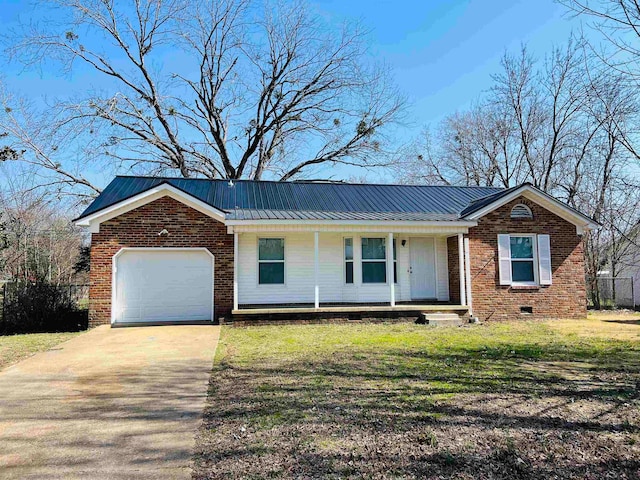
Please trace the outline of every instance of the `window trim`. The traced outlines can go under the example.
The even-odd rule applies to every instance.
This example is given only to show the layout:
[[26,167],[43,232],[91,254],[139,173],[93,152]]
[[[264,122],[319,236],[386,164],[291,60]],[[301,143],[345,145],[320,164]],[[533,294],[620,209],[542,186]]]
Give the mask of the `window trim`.
[[[256,286],[263,288],[272,288],[274,287],[279,288],[287,285],[287,263],[286,259],[287,257],[286,237],[281,235],[264,235],[260,236],[256,235],[256,258],[257,262],[256,267]],[[259,247],[261,239],[281,239],[283,242],[283,260],[260,260],[260,251]],[[283,283],[260,283],[260,263],[283,263]]]
[[511,243],[511,238],[524,237],[531,238],[532,244],[532,254],[533,272],[534,280],[526,282],[513,280],[513,267],[512,265],[513,261],[531,261],[528,259],[513,259],[511,248],[509,250],[509,263],[511,275],[511,286],[519,287],[520,286],[540,286],[539,277],[539,264],[537,242],[537,235],[528,233],[519,233],[517,234],[509,234],[510,245]]
[[[389,285],[389,280],[387,277],[387,254],[386,237],[378,235],[370,236],[363,236],[359,236],[360,250],[360,281],[362,286],[377,285]],[[369,239],[382,239],[385,245],[385,250],[384,248],[385,255],[385,259],[364,259],[362,253],[362,242],[364,238]],[[364,263],[379,263],[384,262],[385,266],[385,282],[364,282],[364,269],[362,268]]]
[[[344,286],[354,286],[356,283],[356,273],[355,268],[356,256],[356,252],[355,245],[357,237],[353,236],[342,236],[342,251],[343,249],[342,258],[342,263],[343,269],[342,278]],[[346,266],[348,262],[352,262],[353,274],[353,280],[351,283],[347,283],[346,278]],[[352,244],[352,259],[347,261],[346,256],[346,240],[351,238]]]

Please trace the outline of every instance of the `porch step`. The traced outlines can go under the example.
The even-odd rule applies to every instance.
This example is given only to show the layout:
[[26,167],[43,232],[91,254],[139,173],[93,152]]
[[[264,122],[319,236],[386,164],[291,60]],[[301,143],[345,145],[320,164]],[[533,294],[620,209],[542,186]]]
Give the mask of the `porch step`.
[[423,312],[421,316],[422,316],[424,323],[429,325],[436,326],[460,326],[464,324],[462,317],[454,313],[435,313]]

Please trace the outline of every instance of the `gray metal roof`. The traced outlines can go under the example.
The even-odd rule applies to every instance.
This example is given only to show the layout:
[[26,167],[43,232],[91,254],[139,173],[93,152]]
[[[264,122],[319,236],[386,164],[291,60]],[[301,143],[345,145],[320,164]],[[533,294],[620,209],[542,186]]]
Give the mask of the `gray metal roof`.
[[495,193],[479,199],[472,201],[465,209],[460,212],[460,216],[465,217],[475,212],[480,210],[486,206],[502,198],[507,195],[513,191],[518,189],[525,185],[531,185],[526,183],[505,189],[501,189]]
[[228,219],[247,220],[276,219],[341,220],[452,221],[460,219],[460,214],[473,202],[504,191],[503,188],[405,185],[357,184],[306,182],[287,182],[234,180],[232,186],[228,180],[221,180],[117,176],[77,219],[83,218],[164,183],[168,184],[210,205],[226,212]]

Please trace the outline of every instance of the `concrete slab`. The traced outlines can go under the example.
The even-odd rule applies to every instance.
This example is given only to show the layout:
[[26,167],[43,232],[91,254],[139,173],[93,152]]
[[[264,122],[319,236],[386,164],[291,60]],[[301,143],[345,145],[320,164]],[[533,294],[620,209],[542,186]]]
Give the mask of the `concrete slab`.
[[125,479],[140,478],[171,479],[190,478],[194,436],[202,415],[213,358],[219,335],[219,326],[169,326],[117,329],[101,326],[0,372],[0,479],[43,479],[54,478],[77,479]]

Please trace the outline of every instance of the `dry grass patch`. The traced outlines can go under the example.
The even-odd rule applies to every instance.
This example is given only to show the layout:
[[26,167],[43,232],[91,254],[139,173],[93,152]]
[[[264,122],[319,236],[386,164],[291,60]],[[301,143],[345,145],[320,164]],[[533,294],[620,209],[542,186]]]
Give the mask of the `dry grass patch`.
[[64,333],[51,333],[23,334],[4,336],[0,336],[0,370],[18,362],[36,353],[48,350],[56,345],[69,339],[80,333],[78,332],[66,332]]
[[[640,477],[640,324],[609,322],[612,318],[595,316],[583,321],[519,322],[439,329],[410,324],[298,326],[257,327],[246,329],[224,328],[217,354],[205,420],[198,436],[194,478],[452,478],[464,479],[633,478]],[[621,320],[640,319],[629,315]]]

